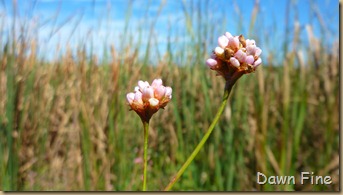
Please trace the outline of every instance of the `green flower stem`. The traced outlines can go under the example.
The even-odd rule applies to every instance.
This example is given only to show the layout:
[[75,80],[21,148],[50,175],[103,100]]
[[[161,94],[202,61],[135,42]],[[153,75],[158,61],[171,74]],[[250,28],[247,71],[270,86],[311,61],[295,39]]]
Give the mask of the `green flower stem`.
[[225,88],[223,97],[221,105],[214,119],[203,138],[202,139],[195,149],[181,168],[170,182],[166,188],[165,187],[164,191],[169,191],[178,180],[193,160],[208,139],[212,132],[220,117],[223,112],[228,101],[229,96],[233,86],[237,80],[241,75],[236,75],[232,78],[231,82],[227,82]]
[[142,120],[144,128],[144,157],[143,178],[143,189],[141,190],[146,191],[146,186],[147,170],[147,160],[148,144],[149,128],[149,122]]

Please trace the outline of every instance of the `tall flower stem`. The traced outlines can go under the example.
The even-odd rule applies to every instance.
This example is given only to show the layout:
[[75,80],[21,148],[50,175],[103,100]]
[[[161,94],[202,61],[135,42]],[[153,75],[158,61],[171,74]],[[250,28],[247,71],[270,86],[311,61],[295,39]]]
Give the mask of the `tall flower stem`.
[[143,171],[143,186],[142,190],[145,191],[146,191],[147,169],[147,160],[148,144],[149,128],[149,122],[144,120],[142,120],[144,128],[144,158],[143,162],[144,160]]
[[215,117],[211,124],[206,133],[194,150],[180,169],[177,173],[164,190],[165,191],[169,191],[178,180],[188,167],[198,153],[204,145],[206,141],[207,141],[212,132],[220,117],[223,112],[228,101],[228,100],[231,90],[238,78],[242,76],[242,74],[234,74],[232,78],[226,82],[226,86],[225,87],[221,105],[215,116]]

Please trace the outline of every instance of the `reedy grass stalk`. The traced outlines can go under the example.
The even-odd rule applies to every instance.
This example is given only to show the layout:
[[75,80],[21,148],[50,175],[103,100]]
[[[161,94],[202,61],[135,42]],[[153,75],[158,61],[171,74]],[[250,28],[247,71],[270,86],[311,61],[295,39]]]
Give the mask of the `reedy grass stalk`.
[[235,74],[231,80],[227,81],[225,87],[221,105],[218,110],[216,115],[206,133],[194,150],[180,169],[177,173],[164,190],[165,191],[169,191],[173,186],[179,179],[202,148],[210,136],[213,131],[216,124],[218,123],[219,119],[223,112],[227,103],[232,89],[237,80],[243,75],[241,74]]

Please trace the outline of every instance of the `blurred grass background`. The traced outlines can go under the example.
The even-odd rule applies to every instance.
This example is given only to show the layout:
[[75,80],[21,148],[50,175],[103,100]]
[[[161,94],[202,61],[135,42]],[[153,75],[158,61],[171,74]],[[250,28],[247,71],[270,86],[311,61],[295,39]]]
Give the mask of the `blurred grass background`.
[[[181,166],[200,140],[211,122],[220,103],[225,81],[206,67],[205,61],[211,53],[209,45],[214,45],[218,36],[228,30],[215,27],[221,24],[212,22],[201,13],[208,13],[208,7],[203,8],[195,1],[179,1],[184,5],[185,33],[178,36],[191,40],[177,48],[173,47],[175,40],[167,39],[167,50],[163,53],[156,52],[157,43],[154,39],[154,22],[158,17],[146,19],[150,35],[142,38],[148,40],[146,47],[129,41],[142,29],[123,31],[126,36],[117,43],[120,47],[106,48],[103,56],[99,56],[81,44],[74,50],[67,44],[59,43],[67,48],[61,55],[49,60],[37,54],[38,42],[35,37],[29,36],[30,26],[22,22],[19,32],[15,27],[4,37],[5,31],[1,31],[3,38],[0,43],[0,188],[5,191],[40,190],[111,190],[130,191],[141,190],[142,165],[134,160],[143,156],[143,132],[140,119],[134,112],[130,112],[125,99],[126,93],[131,92],[139,79],[151,82],[154,78],[162,78],[165,85],[173,87],[173,98],[166,108],[155,114],[150,123],[148,190],[162,190]],[[339,88],[338,36],[330,34],[324,25],[320,26],[320,36],[313,34],[313,24],[299,24],[294,13],[293,27],[284,32],[283,49],[275,51],[270,37],[259,18],[268,17],[259,15],[259,1],[255,1],[255,5],[251,11],[250,26],[246,27],[237,22],[237,26],[246,32],[245,37],[256,39],[258,46],[260,38],[268,42],[262,49],[263,63],[254,74],[245,75],[237,83],[231,96],[231,100],[209,140],[173,190],[227,191],[322,190],[339,191]],[[313,171],[317,175],[330,175],[333,179],[333,185],[302,185],[298,182],[294,185],[257,185],[256,180],[256,171],[269,175],[295,175],[298,179],[301,171]],[[9,17],[2,13],[1,21],[12,20],[13,25],[20,22],[20,17]],[[292,9],[298,5],[295,0],[285,8]],[[321,22],[321,13],[314,10],[314,16]],[[13,0],[13,11],[19,5]],[[125,24],[130,24],[130,11]]]

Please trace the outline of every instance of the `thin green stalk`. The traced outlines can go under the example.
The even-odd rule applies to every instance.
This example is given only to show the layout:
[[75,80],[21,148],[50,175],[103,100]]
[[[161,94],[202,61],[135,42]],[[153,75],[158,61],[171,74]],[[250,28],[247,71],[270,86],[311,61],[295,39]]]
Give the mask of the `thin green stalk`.
[[227,82],[225,88],[223,97],[221,105],[214,119],[211,124],[206,133],[200,142],[186,161],[181,168],[167,186],[164,190],[165,191],[169,191],[178,180],[185,171],[190,164],[208,139],[212,132],[220,117],[223,112],[228,101],[229,96],[233,86],[237,80],[241,75],[236,75],[232,78],[231,82]]
[[142,120],[143,121],[144,131],[144,159],[143,176],[143,191],[146,191],[146,186],[147,170],[147,158],[148,142],[148,138],[149,126],[149,122]]

